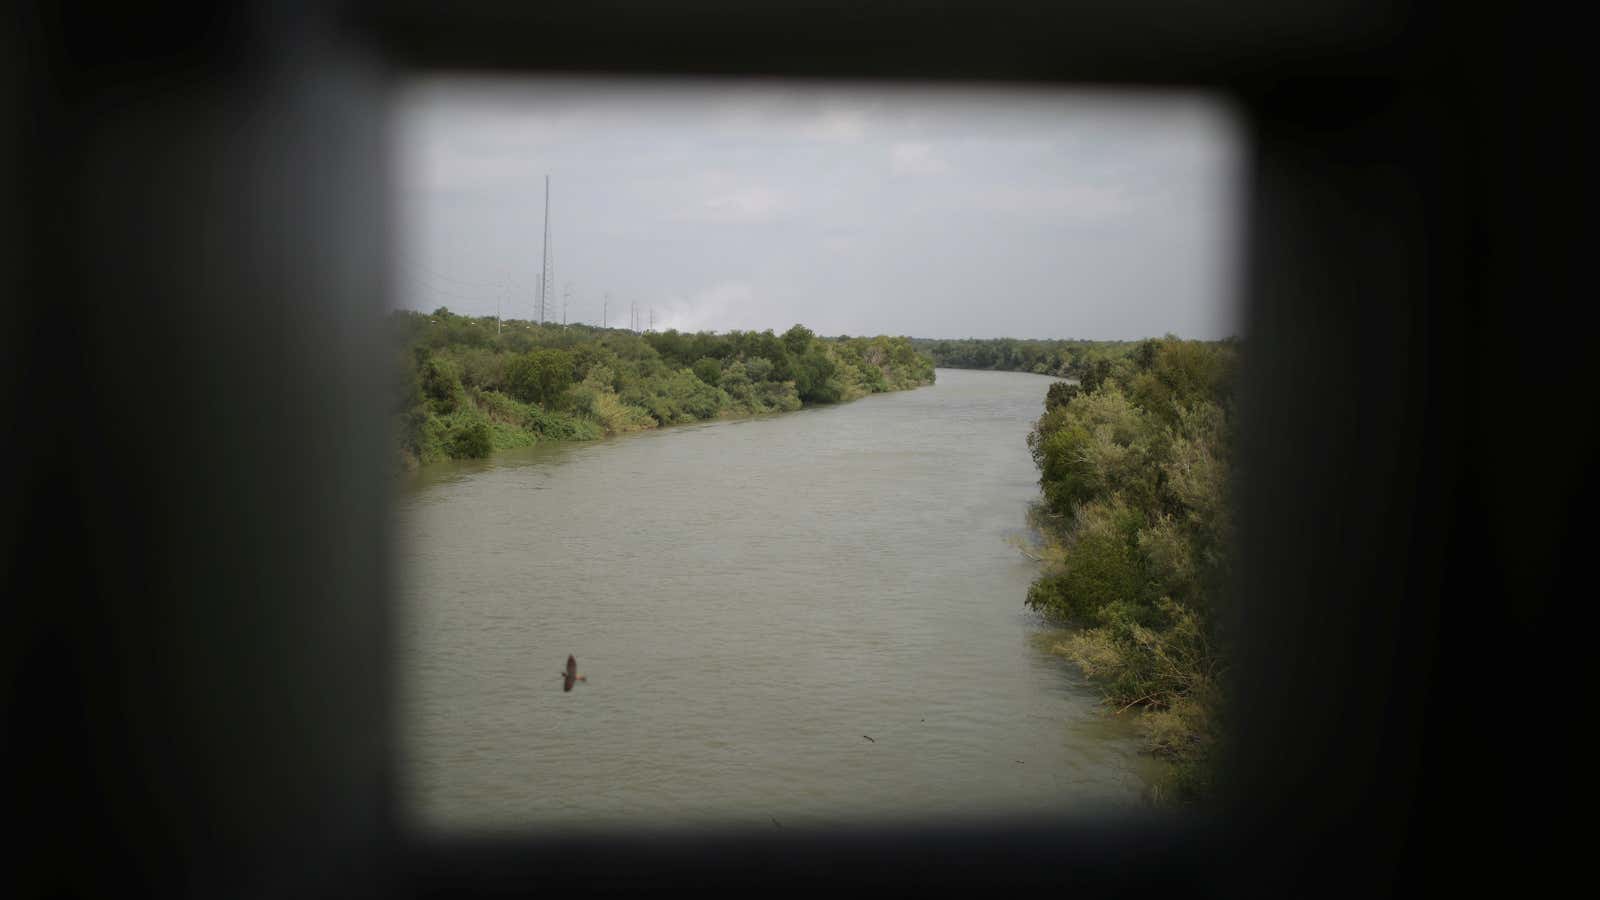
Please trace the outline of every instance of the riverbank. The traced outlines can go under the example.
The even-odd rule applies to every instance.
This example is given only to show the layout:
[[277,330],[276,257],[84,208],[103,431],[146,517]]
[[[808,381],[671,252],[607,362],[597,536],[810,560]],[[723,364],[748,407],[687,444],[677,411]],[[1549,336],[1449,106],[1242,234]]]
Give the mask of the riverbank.
[[1149,752],[1169,764],[1159,792],[1178,802],[1203,801],[1214,794],[1214,762],[1226,733],[1224,677],[1230,653],[1215,610],[1228,589],[1234,534],[1227,490],[1232,460],[1232,380],[1236,354],[1231,342],[1182,341],[1171,337],[1134,346],[1124,355],[1087,368],[1082,384],[1053,383],[1046,393],[1045,410],[1028,437],[1043,496],[1034,523],[1045,537],[1038,554],[1045,568],[1028,590],[1027,605],[1076,629],[1054,647],[1100,686],[1106,704],[1121,713],[1137,710]]
[[433,313],[395,312],[389,322],[407,374],[397,401],[399,444],[395,466],[404,471],[447,459],[482,458],[501,451],[552,441],[579,441],[697,421],[740,418],[845,402],[871,394],[912,388],[934,382],[933,362],[902,337],[824,338],[797,324],[780,336],[770,331],[725,333],[634,332],[581,325],[559,326],[458,316],[442,308]]

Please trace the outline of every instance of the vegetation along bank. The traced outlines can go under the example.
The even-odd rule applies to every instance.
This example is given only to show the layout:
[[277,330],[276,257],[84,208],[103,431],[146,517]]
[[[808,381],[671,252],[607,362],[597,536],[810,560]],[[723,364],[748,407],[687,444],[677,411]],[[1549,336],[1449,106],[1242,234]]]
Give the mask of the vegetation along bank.
[[1234,343],[1180,340],[1172,337],[1126,345],[1123,351],[1076,368],[1079,383],[1055,382],[1048,389],[1045,411],[1027,438],[1039,472],[1042,497],[1035,519],[1045,537],[1044,570],[1031,587],[1026,603],[1055,620],[1077,626],[1058,648],[1101,686],[1108,704],[1119,711],[1138,709],[1150,750],[1168,762],[1168,776],[1157,792],[1178,803],[1202,800],[1213,792],[1215,762],[1224,737],[1227,706],[1222,682],[1229,654],[1218,606],[1229,582],[1233,524],[1227,490],[1232,458]]
[[461,316],[441,308],[430,314],[402,310],[390,314],[391,334],[405,374],[395,404],[399,438],[397,465],[408,469],[444,459],[486,457],[497,451],[553,440],[583,440],[680,423],[794,410],[806,405],[846,402],[872,393],[907,389],[934,382],[934,362],[902,337],[819,337],[799,324],[778,336],[772,332],[682,333],[672,330],[640,334],[627,330]]
[[1139,342],[1066,339],[971,338],[954,340],[944,339],[912,338],[912,344],[916,349],[931,356],[937,366],[951,368],[1027,372],[1062,377],[1076,377],[1091,367],[1100,366],[1106,372],[1114,360],[1127,357]]

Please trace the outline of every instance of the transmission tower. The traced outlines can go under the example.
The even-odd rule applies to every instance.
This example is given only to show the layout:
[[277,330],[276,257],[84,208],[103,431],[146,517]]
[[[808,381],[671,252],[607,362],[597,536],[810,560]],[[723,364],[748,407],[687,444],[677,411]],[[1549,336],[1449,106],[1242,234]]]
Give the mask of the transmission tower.
[[540,325],[548,321],[550,311],[548,303],[554,288],[554,281],[550,258],[550,214],[549,210],[550,192],[550,177],[547,173],[546,180],[543,248],[541,280],[539,289],[537,317]]
[[604,294],[602,324],[602,328],[608,328],[608,311],[610,294],[608,292]]
[[562,302],[562,324],[564,329],[567,323],[567,311],[572,289],[572,285],[569,281],[565,286]]

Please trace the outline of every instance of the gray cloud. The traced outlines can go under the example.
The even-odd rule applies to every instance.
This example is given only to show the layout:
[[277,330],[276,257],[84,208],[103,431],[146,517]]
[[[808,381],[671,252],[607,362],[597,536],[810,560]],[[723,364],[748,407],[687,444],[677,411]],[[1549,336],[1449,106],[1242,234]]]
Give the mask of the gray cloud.
[[552,176],[552,241],[556,282],[573,286],[569,320],[599,322],[603,294],[611,294],[611,324],[626,324],[627,306],[654,307],[658,329],[785,328],[798,321],[826,334],[1130,338],[1167,333],[1213,338],[1237,332],[1235,294],[1241,137],[1226,108],[1203,96],[754,82],[500,81],[438,80],[414,84],[399,96],[394,117],[401,224],[397,274],[400,305],[424,310],[444,305],[461,312],[529,317],[539,269],[545,174]]

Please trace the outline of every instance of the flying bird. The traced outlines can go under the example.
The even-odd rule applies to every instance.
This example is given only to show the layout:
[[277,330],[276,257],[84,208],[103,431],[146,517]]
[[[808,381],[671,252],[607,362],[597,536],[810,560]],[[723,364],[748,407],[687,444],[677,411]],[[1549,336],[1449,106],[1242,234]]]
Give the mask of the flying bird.
[[578,674],[576,670],[575,656],[569,654],[565,669],[561,674],[563,679],[563,688],[564,692],[570,692],[573,686],[576,681],[582,681],[587,682],[585,676]]

